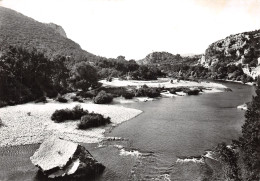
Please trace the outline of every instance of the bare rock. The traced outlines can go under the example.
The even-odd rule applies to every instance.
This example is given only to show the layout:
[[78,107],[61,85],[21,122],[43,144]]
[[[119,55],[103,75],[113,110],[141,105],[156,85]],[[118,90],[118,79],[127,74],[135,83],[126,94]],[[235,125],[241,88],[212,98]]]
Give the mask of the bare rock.
[[102,164],[97,162],[93,157],[84,147],[79,144],[53,137],[47,140],[46,140],[41,144],[39,149],[35,152],[33,156],[30,158],[33,164],[38,167],[43,174],[50,178],[54,178],[67,177],[67,178],[74,177],[82,177],[86,176],[91,177],[103,172],[105,168]]

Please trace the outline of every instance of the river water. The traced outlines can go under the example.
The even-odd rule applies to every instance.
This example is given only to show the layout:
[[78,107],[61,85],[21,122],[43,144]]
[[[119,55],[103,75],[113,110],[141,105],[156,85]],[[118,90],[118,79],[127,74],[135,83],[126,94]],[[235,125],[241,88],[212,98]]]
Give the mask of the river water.
[[[102,175],[91,180],[116,180],[120,181],[125,180],[217,180],[221,177],[213,172],[218,169],[218,165],[212,160],[207,164],[198,159],[192,159],[184,160],[178,158],[184,158],[198,156],[204,154],[206,150],[213,149],[217,144],[222,142],[231,143],[231,140],[238,138],[241,133],[241,126],[244,121],[244,111],[236,109],[237,106],[250,101],[254,91],[254,87],[233,83],[222,83],[233,90],[232,92],[214,93],[204,94],[197,96],[189,96],[169,98],[162,98],[155,101],[140,103],[132,103],[126,104],[123,106],[139,109],[144,111],[141,115],[112,129],[106,136],[116,137],[120,137],[124,139],[119,141],[107,141],[100,144],[83,144],[96,159],[104,164],[107,167]],[[0,149],[0,180],[43,180],[37,173],[37,170],[30,162],[29,158],[40,145],[28,145],[16,147]]]

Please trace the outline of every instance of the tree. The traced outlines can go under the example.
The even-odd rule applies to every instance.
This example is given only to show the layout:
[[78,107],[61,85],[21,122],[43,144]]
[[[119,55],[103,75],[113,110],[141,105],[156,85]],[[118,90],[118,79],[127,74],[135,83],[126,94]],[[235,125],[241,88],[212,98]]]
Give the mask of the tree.
[[246,167],[247,178],[245,179],[250,180],[259,180],[260,178],[260,78],[258,77],[258,83],[256,91],[256,96],[253,96],[253,97],[252,101],[248,107],[248,109],[246,112],[245,117],[246,119],[244,124],[242,127],[242,135],[239,139],[240,143],[240,147],[242,152],[242,157]]
[[81,63],[77,63],[72,69],[71,72],[71,76],[70,80],[72,84],[73,87],[77,89],[81,89],[85,91],[89,89],[91,87],[96,87],[98,84],[98,78],[96,69],[92,66],[85,62],[79,62]]

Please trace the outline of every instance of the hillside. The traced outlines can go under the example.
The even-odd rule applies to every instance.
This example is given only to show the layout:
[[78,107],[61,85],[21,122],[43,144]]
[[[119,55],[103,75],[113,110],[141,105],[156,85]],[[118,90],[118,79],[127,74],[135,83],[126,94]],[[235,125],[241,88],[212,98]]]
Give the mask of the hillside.
[[243,68],[244,73],[254,78],[260,74],[257,67],[260,63],[260,30],[255,31],[247,32],[231,35],[221,40],[215,42],[210,45],[205,52],[205,56],[198,62],[205,66],[211,68],[220,64],[225,65],[234,64],[236,65],[241,64]]
[[138,64],[146,65],[157,64],[159,65],[164,64],[177,64],[181,63],[192,64],[197,63],[197,62],[193,60],[198,59],[202,56],[198,55],[192,56],[181,56],[180,54],[176,54],[176,55],[166,52],[154,52],[149,54],[145,57],[146,58],[137,61]]
[[14,46],[19,46],[30,50],[35,47],[38,51],[42,52],[49,57],[52,57],[57,55],[70,56],[76,61],[86,57],[89,59],[96,57],[94,55],[83,50],[81,48],[78,44],[71,40],[66,37],[66,34],[62,27],[51,23],[47,24],[41,23],[33,19],[23,15],[13,10],[2,7],[0,7],[0,50],[3,51],[11,45]]

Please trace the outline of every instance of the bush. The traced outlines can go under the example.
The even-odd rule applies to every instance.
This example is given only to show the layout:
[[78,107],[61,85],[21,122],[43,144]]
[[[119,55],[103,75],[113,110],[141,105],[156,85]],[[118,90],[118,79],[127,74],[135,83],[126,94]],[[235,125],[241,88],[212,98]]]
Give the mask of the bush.
[[92,98],[96,96],[98,94],[94,91],[85,91],[87,92],[83,91],[79,91],[81,92],[77,92],[76,96],[80,96],[84,98]]
[[190,95],[198,95],[200,91],[201,90],[195,89],[193,90],[191,90],[187,91],[187,94]]
[[61,96],[57,96],[59,97],[56,99],[58,102],[64,103],[67,103],[69,101],[67,99]]
[[111,123],[110,118],[111,117],[104,118],[101,114],[91,113],[81,117],[80,123],[78,124],[78,128],[81,129],[85,129],[95,127],[101,126]]
[[41,102],[46,103],[47,101],[45,96],[43,96],[41,97],[34,102],[36,103],[40,103]]
[[84,110],[78,105],[76,106],[71,110],[69,109],[65,109],[57,110],[52,114],[51,119],[56,122],[63,122],[67,120],[75,120],[79,119],[83,116],[88,114],[88,111],[86,110]]
[[123,95],[124,98],[127,99],[131,99],[136,95],[132,92],[128,91],[129,92],[125,92]]
[[155,88],[148,88],[146,94],[148,97],[153,98],[161,96],[160,95],[160,90]]
[[76,96],[72,96],[71,99],[75,102],[83,102],[83,101],[80,97]]
[[100,91],[96,97],[94,99],[94,103],[99,104],[104,104],[111,103],[113,99],[113,96],[112,95],[107,93],[104,91]]
[[141,87],[143,88],[140,88],[136,91],[135,96],[138,97],[146,96],[152,98],[159,97],[160,95],[160,89],[156,88],[147,88]]
[[189,88],[185,87],[174,87],[176,88],[172,88],[168,91],[172,94],[176,94],[176,92],[181,92],[182,91],[186,93],[187,93],[191,90]]

